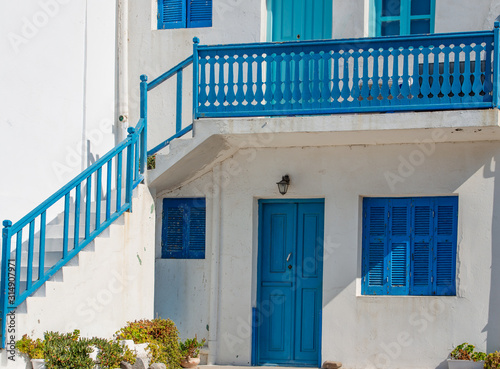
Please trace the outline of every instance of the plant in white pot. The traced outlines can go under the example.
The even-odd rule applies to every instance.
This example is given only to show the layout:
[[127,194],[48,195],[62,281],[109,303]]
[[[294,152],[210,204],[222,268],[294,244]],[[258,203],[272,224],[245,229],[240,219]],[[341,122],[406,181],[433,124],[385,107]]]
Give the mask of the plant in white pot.
[[16,342],[15,346],[18,351],[27,355],[31,361],[33,369],[46,369],[44,357],[45,343],[39,338],[35,340],[30,338],[25,334],[21,339]]
[[448,359],[448,365],[449,369],[482,369],[484,366],[484,361],[486,357],[486,353],[482,352],[475,351],[475,346],[465,342],[460,345],[456,346],[450,354],[450,359]]
[[196,336],[190,340],[189,338],[184,341],[179,343],[179,347],[181,352],[181,358],[180,365],[184,368],[193,368],[197,367],[200,363],[199,352],[201,347],[203,347],[206,341],[205,339],[198,341]]
[[500,352],[496,351],[493,353],[488,354],[485,360],[485,363],[484,368],[487,369],[499,369],[500,367]]

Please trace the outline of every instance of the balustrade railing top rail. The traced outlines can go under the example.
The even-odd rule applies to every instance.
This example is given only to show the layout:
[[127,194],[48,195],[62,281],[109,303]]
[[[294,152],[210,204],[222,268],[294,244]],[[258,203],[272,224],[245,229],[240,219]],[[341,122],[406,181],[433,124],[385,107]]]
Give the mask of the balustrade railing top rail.
[[494,31],[354,39],[222,45],[209,46],[194,44],[194,80],[198,82],[194,92],[194,105],[195,117],[260,116],[308,114],[328,114],[346,112],[362,112],[482,108],[496,106],[498,77],[498,22]]

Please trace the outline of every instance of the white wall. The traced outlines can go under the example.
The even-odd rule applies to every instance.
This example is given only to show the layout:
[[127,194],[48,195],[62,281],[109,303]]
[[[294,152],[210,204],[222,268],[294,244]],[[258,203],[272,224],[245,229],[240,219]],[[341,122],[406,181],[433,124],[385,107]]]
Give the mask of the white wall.
[[114,145],[113,127],[115,104],[115,0],[27,0],[20,2],[2,2],[0,6],[0,31],[5,36],[0,39],[2,54],[0,62],[0,108],[2,112],[0,119],[0,155],[2,159],[3,173],[0,189],[0,219],[18,220],[86,167],[91,159],[103,154]]
[[[257,216],[257,199],[262,198],[281,198],[274,183],[284,174],[290,174],[292,183],[286,198],[325,198],[325,253],[323,287],[323,360],[339,360],[348,368],[382,367],[387,368],[432,368],[443,366],[448,354],[454,346],[465,341],[475,344],[478,349],[492,351],[500,349],[500,320],[497,313],[500,308],[500,295],[495,286],[500,274],[500,256],[495,247],[500,238],[498,219],[500,203],[496,164],[500,158],[500,149],[497,142],[478,143],[440,143],[429,147],[431,154],[427,155],[415,144],[398,145],[244,149],[221,164],[220,178],[209,173],[178,190],[158,194],[157,204],[164,197],[207,195],[207,219],[213,232],[220,228],[220,242],[215,246],[207,236],[207,250],[220,247],[217,354],[217,364],[249,365],[251,352],[251,308],[256,304]],[[457,194],[459,198],[459,218],[457,284],[457,297],[361,296],[361,205],[363,196],[420,196]],[[156,272],[156,283],[165,286],[164,291],[156,291],[155,311],[159,310],[158,302],[180,288],[185,291],[181,299],[186,306],[197,306],[199,311],[188,310],[181,313],[174,309],[166,312],[182,329],[181,334],[203,336],[203,326],[215,323],[206,319],[209,300],[197,300],[210,295],[204,278],[212,260],[208,259],[187,265],[191,261],[157,260],[157,265],[167,263],[178,270],[175,281],[163,279],[167,275]],[[212,217],[213,207],[211,200],[214,186],[220,190],[221,206],[220,221]],[[390,185],[388,172],[398,176],[403,180]],[[409,169],[400,166],[405,161],[416,163]],[[159,247],[157,222],[157,253]]]

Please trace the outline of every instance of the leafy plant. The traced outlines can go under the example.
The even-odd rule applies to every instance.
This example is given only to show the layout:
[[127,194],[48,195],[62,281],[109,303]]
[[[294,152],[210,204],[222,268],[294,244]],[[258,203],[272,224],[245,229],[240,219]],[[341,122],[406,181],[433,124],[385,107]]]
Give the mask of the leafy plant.
[[22,353],[27,354],[30,359],[44,359],[45,342],[38,338],[37,340],[32,339],[25,334],[21,339],[16,342],[15,347]]
[[129,362],[130,364],[134,364],[136,360],[134,353],[127,347],[122,346],[119,342],[108,340],[101,338],[92,338],[90,341],[92,345],[96,346],[99,350],[97,357],[97,363],[101,369],[110,369],[120,367],[120,363],[123,361]]
[[62,334],[58,332],[45,332],[45,358],[47,367],[53,369],[92,369],[94,366],[94,361],[88,356],[92,351],[91,346],[91,340],[79,337],[80,331],[75,329],[72,333]]
[[487,369],[495,369],[500,368],[500,352],[496,351],[493,353],[491,353],[486,356],[485,361],[484,368]]
[[485,359],[487,353],[475,351],[475,346],[468,343],[463,343],[459,345],[450,353],[451,359],[457,360],[461,360],[480,361]]
[[151,320],[141,320],[132,322],[128,322],[127,326],[123,327],[115,334],[117,339],[126,340],[133,340],[135,344],[148,343],[148,347],[150,351],[152,362],[164,363],[170,369],[178,368],[181,357],[178,341],[179,340],[178,331],[174,323],[168,319],[155,319]]
[[190,338],[186,339],[183,343],[182,340],[179,344],[181,355],[187,359],[188,357],[195,358],[198,356],[201,346],[202,348],[206,341],[207,340],[203,339],[200,341],[197,340],[197,336],[195,336],[195,337],[191,339]]
[[154,154],[148,157],[147,158],[147,168],[148,170],[155,169],[156,165],[156,154]]

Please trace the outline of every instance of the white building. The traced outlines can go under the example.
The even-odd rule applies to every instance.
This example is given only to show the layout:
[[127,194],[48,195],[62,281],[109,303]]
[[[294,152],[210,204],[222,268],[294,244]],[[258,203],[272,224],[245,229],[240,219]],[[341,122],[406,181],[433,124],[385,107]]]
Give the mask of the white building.
[[[497,88],[499,71],[495,63],[499,43],[492,28],[500,9],[500,1],[295,0],[129,1],[98,3],[79,1],[59,5],[52,18],[45,2],[33,2],[32,11],[17,9],[18,17],[8,16],[10,31],[22,35],[25,19],[34,24],[43,10],[50,21],[27,43],[7,44],[11,66],[6,78],[22,92],[1,89],[9,118],[0,120],[12,134],[1,136],[14,147],[26,141],[14,128],[26,133],[34,120],[56,123],[36,138],[55,151],[46,152],[35,146],[19,158],[39,161],[38,168],[62,157],[73,136],[88,140],[102,116],[113,122],[114,130],[89,152],[103,156],[115,138],[123,138],[123,125],[135,126],[140,118],[139,75],[148,74],[147,146],[150,150],[193,122],[193,95],[198,100],[192,131],[157,152],[156,169],[146,172],[146,186],[139,185],[130,214],[120,216],[106,240],[98,236],[92,253],[80,252],[78,266],[63,267],[63,283],[46,282],[46,297],[32,296],[18,308],[18,334],[70,329],[69,320],[87,335],[110,335],[128,320],[158,316],[174,320],[183,338],[195,336],[208,338],[208,364],[318,366],[325,360],[340,360],[345,368],[445,368],[447,355],[457,345],[467,341],[488,352],[500,349],[499,295],[495,283],[500,280],[498,217],[500,202],[495,174],[500,140]],[[56,47],[51,56],[40,52],[43,39],[80,45],[73,62],[81,66],[73,86],[61,77],[60,88],[34,71],[38,93],[28,102],[23,93],[34,85],[32,79],[17,83],[19,65],[29,65],[30,56],[43,55],[50,66],[68,53]],[[153,79],[193,55],[193,37],[199,37],[196,90],[193,94],[193,68],[187,60],[181,79],[174,73],[163,85]],[[66,136],[54,143],[54,132],[68,117],[55,110],[33,106],[45,97],[52,106],[62,105],[63,113],[79,117]],[[3,180],[10,218],[21,190],[20,186]],[[37,174],[24,169],[12,172],[26,183]],[[291,180],[284,196],[276,185],[287,174]],[[119,274],[124,287],[103,286]],[[66,302],[64,312],[53,309],[55,299]],[[268,45],[262,42],[294,40],[305,42]],[[49,194],[40,192],[42,198],[22,197],[33,205]],[[113,246],[111,258],[101,243]],[[182,81],[182,102],[176,91]],[[14,367],[4,354],[2,364]],[[35,180],[46,180],[46,169]],[[79,203],[71,191],[69,203]],[[103,201],[109,195],[103,182]],[[46,73],[47,66],[41,63],[39,71]],[[369,39],[389,34],[397,37]]]

